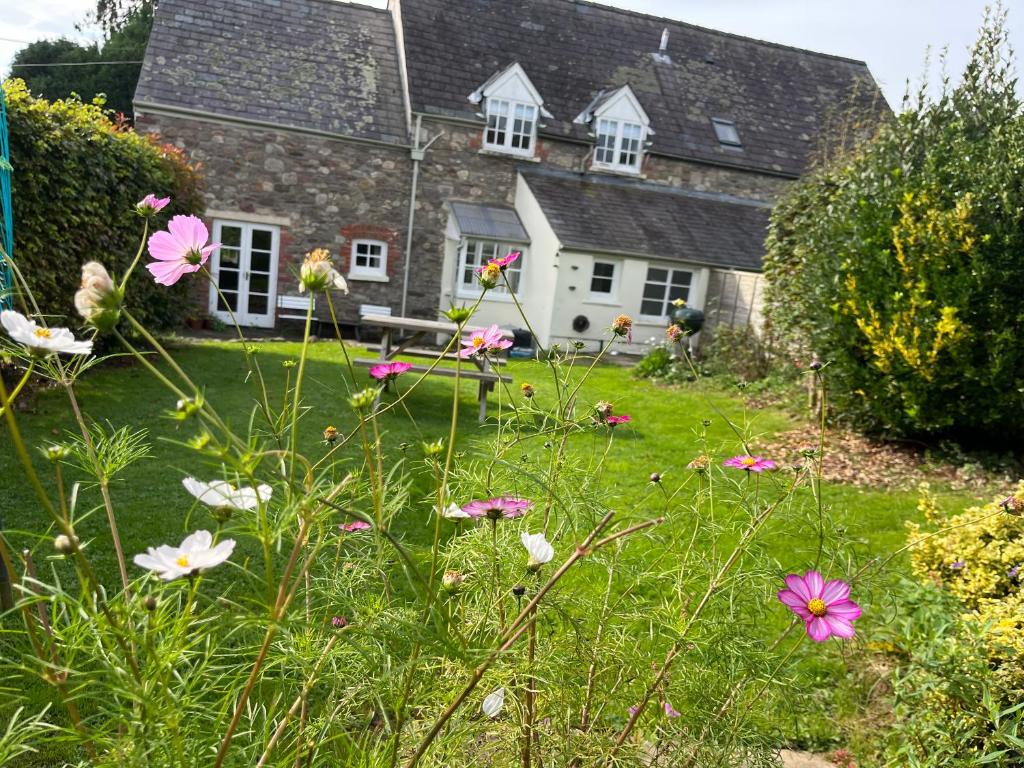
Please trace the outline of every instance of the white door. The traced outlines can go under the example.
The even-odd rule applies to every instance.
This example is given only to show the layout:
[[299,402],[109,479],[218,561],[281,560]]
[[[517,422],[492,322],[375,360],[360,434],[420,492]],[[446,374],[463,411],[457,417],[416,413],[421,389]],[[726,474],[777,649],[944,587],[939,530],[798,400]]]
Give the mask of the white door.
[[215,220],[213,240],[222,245],[211,257],[211,271],[219,291],[211,285],[209,303],[210,313],[227,324],[232,322],[231,313],[240,326],[272,328],[275,322],[276,289],[279,248],[279,229],[273,226],[229,221]]

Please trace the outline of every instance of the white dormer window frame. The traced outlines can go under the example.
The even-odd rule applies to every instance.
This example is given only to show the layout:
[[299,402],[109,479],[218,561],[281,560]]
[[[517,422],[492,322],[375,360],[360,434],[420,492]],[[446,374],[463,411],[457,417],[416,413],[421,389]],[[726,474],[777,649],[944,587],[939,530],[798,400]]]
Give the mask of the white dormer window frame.
[[485,120],[482,146],[484,150],[523,157],[535,157],[538,131],[541,118],[551,118],[552,114],[544,108],[542,98],[519,63],[516,62],[494,75],[478,89],[468,97],[470,102],[476,105],[483,105],[483,111],[477,114]]
[[589,125],[591,134],[595,137],[595,146],[592,154],[591,165],[592,169],[637,175],[641,173],[646,143],[654,133],[650,126],[650,120],[628,84],[611,92],[601,92],[573,122]]

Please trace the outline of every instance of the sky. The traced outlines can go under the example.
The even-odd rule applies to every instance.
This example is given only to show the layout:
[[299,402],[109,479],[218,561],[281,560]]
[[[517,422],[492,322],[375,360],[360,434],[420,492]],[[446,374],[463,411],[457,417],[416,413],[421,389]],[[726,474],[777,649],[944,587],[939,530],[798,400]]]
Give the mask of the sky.
[[[899,108],[908,78],[915,87],[922,77],[927,52],[932,49],[932,77],[938,72],[938,52],[948,47],[947,71],[956,79],[967,60],[969,48],[979,27],[987,0],[764,0],[604,0],[605,4],[671,18],[729,32],[866,61],[892,107]],[[96,30],[77,31],[75,27],[95,5],[95,0],[0,0],[0,77],[9,75],[12,55],[28,41],[64,36],[81,40],[98,39]],[[1024,53],[1024,0],[1003,0],[1010,13],[1011,41],[1015,49]],[[384,6],[384,0],[371,0],[365,4]]]

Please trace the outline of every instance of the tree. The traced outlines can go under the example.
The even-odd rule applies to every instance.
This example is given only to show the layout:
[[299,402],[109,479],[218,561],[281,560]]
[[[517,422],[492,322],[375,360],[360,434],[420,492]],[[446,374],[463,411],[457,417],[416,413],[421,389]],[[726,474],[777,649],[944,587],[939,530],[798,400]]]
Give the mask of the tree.
[[[142,64],[117,62],[142,62],[152,25],[154,4],[147,0],[136,0],[130,3],[123,0],[99,0],[95,17],[108,34],[101,47],[96,44],[82,45],[71,40],[37,41],[20,50],[14,57],[12,69],[27,85],[32,92],[49,100],[60,100],[76,94],[86,101],[93,101],[101,96],[107,108],[132,118],[132,101]],[[46,64],[57,66],[22,66]]]
[[964,443],[1006,443],[1024,426],[1024,309],[1019,296],[1024,280],[1024,122],[1006,32],[1004,11],[987,17],[960,84],[952,89],[947,81],[940,96],[931,102],[923,89],[901,115],[842,160],[822,167],[798,184],[774,210],[766,257],[769,311],[776,329],[790,329],[823,358],[831,358],[837,410],[861,428],[890,435],[956,439]]

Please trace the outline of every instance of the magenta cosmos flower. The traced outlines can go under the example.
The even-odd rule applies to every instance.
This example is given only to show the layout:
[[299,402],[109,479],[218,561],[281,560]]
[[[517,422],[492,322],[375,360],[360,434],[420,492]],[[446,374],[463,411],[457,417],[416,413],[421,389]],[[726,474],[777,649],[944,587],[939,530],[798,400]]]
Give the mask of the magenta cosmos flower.
[[841,580],[832,580],[825,582],[818,571],[809,571],[802,577],[796,574],[787,575],[784,580],[788,588],[778,591],[778,598],[805,622],[807,635],[817,642],[822,642],[833,635],[842,638],[854,637],[855,631],[851,623],[861,615],[861,608],[849,598],[850,585]]
[[370,524],[364,521],[356,520],[349,523],[341,524],[337,527],[345,532],[350,533],[371,528]]
[[405,362],[393,362],[382,364],[371,367],[369,371],[371,377],[380,381],[393,380],[413,367],[412,364]]
[[464,347],[459,353],[461,357],[469,357],[478,354],[483,354],[489,351],[498,351],[512,347],[512,342],[504,337],[499,327],[495,324],[485,329],[472,332],[470,336],[461,340]]
[[136,210],[140,216],[151,216],[160,211],[170,203],[171,197],[158,198],[152,193],[147,195],[140,201],[136,204]]
[[766,470],[772,470],[776,468],[776,463],[772,460],[759,456],[739,455],[723,461],[723,466],[741,469],[747,471],[755,472],[759,473]]
[[154,233],[148,241],[148,249],[150,254],[156,261],[146,265],[157,283],[168,286],[174,285],[184,274],[198,271],[206,262],[213,251],[220,247],[219,243],[206,245],[209,238],[208,229],[201,219],[192,215],[177,215],[168,222],[168,230]]
[[476,269],[477,273],[483,273],[491,264],[503,270],[508,266],[520,258],[522,252],[518,251],[511,251],[506,256],[494,259],[489,259],[488,264]]
[[605,420],[606,424],[613,427],[619,424],[627,423],[631,421],[631,416],[624,414],[619,416],[613,415],[607,416]]
[[494,522],[503,517],[510,519],[524,515],[533,504],[529,500],[512,497],[499,497],[486,500],[474,500],[463,506],[462,510],[472,518],[486,517]]

